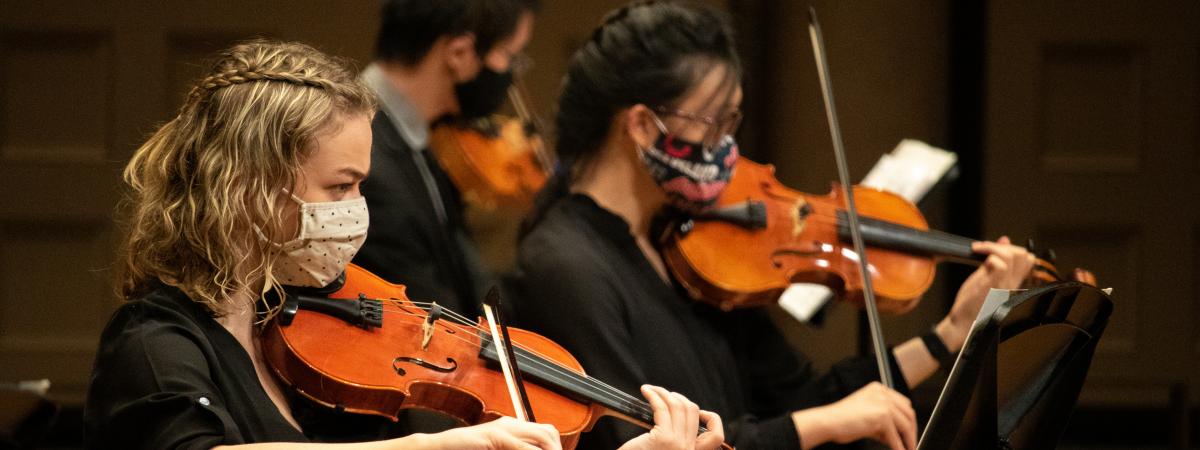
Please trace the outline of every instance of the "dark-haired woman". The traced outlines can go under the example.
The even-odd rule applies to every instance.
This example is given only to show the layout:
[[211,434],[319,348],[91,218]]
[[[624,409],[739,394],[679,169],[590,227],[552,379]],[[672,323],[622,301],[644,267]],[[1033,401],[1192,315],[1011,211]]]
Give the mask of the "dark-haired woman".
[[[740,122],[740,67],[727,23],[709,10],[662,2],[642,2],[612,12],[570,62],[556,122],[561,170],[547,189],[519,247],[516,287],[521,291],[516,313],[520,323],[563,344],[579,358],[587,371],[627,391],[649,382],[681,393],[726,418],[728,440],[739,448],[810,448],[823,444],[875,439],[895,450],[915,448],[915,415],[905,392],[935,372],[939,363],[917,337],[892,349],[893,371],[900,393],[881,386],[873,360],[847,359],[819,377],[806,358],[790,349],[762,309],[724,313],[688,298],[670,279],[653,237],[663,215],[701,210],[716,200],[732,173],[738,151],[732,136]],[[936,326],[936,338],[953,352],[959,347],[989,287],[1015,287],[1030,269],[1033,256],[1003,240],[977,243],[974,248],[992,256],[961,288],[951,313]],[[602,423],[583,437],[580,448],[612,448],[634,435],[634,429],[615,422]]]

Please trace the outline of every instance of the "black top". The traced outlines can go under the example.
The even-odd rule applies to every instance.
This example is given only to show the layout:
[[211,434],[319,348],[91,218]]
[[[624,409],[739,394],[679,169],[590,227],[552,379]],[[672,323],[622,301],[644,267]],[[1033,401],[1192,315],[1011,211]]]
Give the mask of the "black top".
[[[834,402],[879,377],[873,358],[846,359],[825,375],[817,376],[808,359],[788,346],[763,309],[747,309],[727,313],[688,298],[681,288],[664,283],[642,253],[624,220],[599,206],[589,197],[577,194],[560,199],[520,244],[515,287],[520,295],[514,300],[517,324],[555,340],[577,357],[588,374],[633,394],[645,382],[679,392],[706,409],[722,415],[728,441],[739,449],[800,447],[790,416],[791,411]],[[605,418],[581,438],[580,448],[614,448],[643,431],[631,425]],[[893,373],[902,381],[898,367],[893,363]]]
[[165,286],[140,299],[127,303],[117,310],[102,334],[84,412],[85,447],[101,449],[208,449],[218,445],[264,442],[304,442],[309,439],[285,420],[261,386],[249,356],[232,335],[212,318],[208,312],[177,289]]
[[[477,291],[484,273],[466,236],[462,202],[458,191],[429,152],[411,148],[392,123],[385,111],[378,111],[372,123],[373,139],[370,176],[360,185],[370,212],[370,224],[366,241],[352,262],[389,281],[407,286],[407,295],[415,301],[435,301],[467,316],[475,316],[481,296]],[[444,222],[435,208],[433,195],[427,185],[420,165],[427,167],[445,214]]]

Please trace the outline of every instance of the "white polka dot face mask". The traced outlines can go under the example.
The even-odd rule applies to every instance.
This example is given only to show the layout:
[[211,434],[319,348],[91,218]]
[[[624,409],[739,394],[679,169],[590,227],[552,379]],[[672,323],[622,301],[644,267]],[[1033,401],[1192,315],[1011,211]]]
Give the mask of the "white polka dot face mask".
[[[331,202],[305,202],[292,194],[292,199],[300,204],[300,228],[297,238],[282,244],[272,243],[281,254],[273,268],[273,276],[279,283],[292,286],[323,287],[340,275],[366,239],[369,221],[368,209],[364,196],[351,200]],[[259,238],[266,239],[260,231]]]

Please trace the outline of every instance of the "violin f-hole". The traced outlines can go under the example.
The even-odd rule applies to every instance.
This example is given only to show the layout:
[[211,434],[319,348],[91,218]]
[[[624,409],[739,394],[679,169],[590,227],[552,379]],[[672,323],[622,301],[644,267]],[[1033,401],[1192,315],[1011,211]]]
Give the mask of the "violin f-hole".
[[406,375],[406,371],[399,364],[406,362],[431,370],[443,373],[448,373],[452,372],[458,368],[457,362],[452,358],[446,358],[449,365],[445,367],[417,358],[403,356],[397,357],[393,360],[393,368],[398,375],[402,376]]

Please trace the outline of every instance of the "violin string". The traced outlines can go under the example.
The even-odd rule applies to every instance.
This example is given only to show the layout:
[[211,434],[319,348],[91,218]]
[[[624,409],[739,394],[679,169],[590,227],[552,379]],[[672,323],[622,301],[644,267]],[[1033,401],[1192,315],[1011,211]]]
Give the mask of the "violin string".
[[[652,412],[644,401],[635,397],[600,380],[579,373],[562,366],[543,354],[518,343],[513,343],[515,347],[523,350],[530,355],[525,358],[527,366],[531,363],[536,366],[555,373],[561,377],[570,377],[582,381],[598,395],[606,398],[618,407],[622,407],[649,416]],[[476,325],[456,324],[463,327],[476,331],[488,332]],[[468,322],[460,317],[459,321]],[[465,337],[460,339],[465,341]]]
[[[453,327],[458,331],[490,333],[476,325],[467,325],[465,320],[456,317],[450,316],[445,325]],[[409,311],[402,306],[391,308],[385,308],[386,311],[402,314],[414,317],[424,318],[428,315]],[[455,333],[449,338],[457,340],[482,349],[482,345],[477,344],[470,340]],[[549,361],[549,359],[537,352],[524,347],[518,344],[514,343],[517,347],[533,355],[545,360]],[[551,369],[556,369],[540,361],[534,359],[530,359],[531,362],[543,367]],[[410,302],[415,305],[420,306],[422,302]],[[580,376],[576,372],[574,376]]]
[[[894,232],[909,234],[917,238],[930,240],[953,245],[969,245],[977,240],[944,232],[939,230],[923,230],[908,226],[870,217],[863,217],[863,223],[878,226]],[[821,211],[817,211],[809,214],[805,219],[819,224],[841,226],[848,225],[844,218],[845,210],[838,209],[835,217]]]
[[[646,402],[633,396],[602,381],[574,371],[560,365],[541,353],[515,342],[514,346],[537,358],[525,358],[528,362],[546,370],[554,372],[559,376],[572,377],[580,380],[589,385],[599,395],[605,396],[616,405],[624,407],[647,416],[653,414]],[[430,302],[417,302],[394,299],[380,299],[381,303],[392,304],[391,308],[385,307],[385,311],[416,317],[427,317],[426,311],[422,308],[422,313],[410,312],[405,303],[410,304],[419,308],[423,305],[434,305]],[[452,319],[448,324],[456,326],[460,331],[469,331],[489,333],[460,314],[451,310],[445,309],[445,314]],[[482,349],[482,345],[476,343],[462,336],[453,333],[452,338],[462,342]]]
[[[576,378],[589,384],[600,395],[607,395],[614,404],[639,413],[644,417],[651,417],[653,413],[647,402],[598,379],[576,372],[557,363],[544,354],[513,341],[513,345],[538,358],[524,358],[530,363],[565,376]],[[390,309],[386,306],[384,310],[413,317],[427,317],[427,311],[421,306],[434,306],[434,302],[419,302],[401,299],[376,299],[384,305],[391,305]],[[452,319],[449,323],[460,330],[488,333],[481,327],[473,323],[466,317],[450,309],[443,309],[444,313]],[[482,349],[482,346],[456,334],[452,334],[451,337],[469,345]],[[411,312],[407,305],[412,305],[420,309],[421,313]]]

